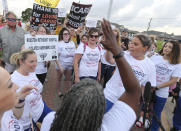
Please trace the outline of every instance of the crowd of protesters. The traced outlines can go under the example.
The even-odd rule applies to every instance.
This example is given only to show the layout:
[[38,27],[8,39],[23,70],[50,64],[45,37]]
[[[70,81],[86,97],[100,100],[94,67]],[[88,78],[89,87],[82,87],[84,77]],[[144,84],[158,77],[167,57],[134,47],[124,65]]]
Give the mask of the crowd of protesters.
[[[169,95],[169,87],[175,85],[174,89],[170,93],[177,101],[173,119],[173,127],[170,131],[176,131],[181,130],[181,93],[180,89],[181,65],[181,44],[177,41],[169,41],[165,42],[160,52],[156,52],[156,42],[148,36],[143,34],[137,34],[132,39],[128,38],[127,29],[121,33],[118,29],[112,28],[109,22],[103,19],[101,24],[101,28],[93,28],[79,27],[77,30],[65,24],[57,24],[57,31],[50,31],[42,24],[36,29],[27,28],[26,31],[17,25],[17,16],[12,12],[6,13],[6,24],[0,15],[0,47],[2,50],[2,59],[0,59],[0,89],[0,131],[28,131],[32,130],[37,131],[39,130],[44,131],[99,131],[128,131],[134,127],[148,128],[152,131],[158,131],[160,126],[161,116],[162,111]],[[58,40],[57,44],[58,50],[58,59],[54,61],[37,62],[37,57],[35,51],[25,48],[24,34],[39,35],[58,35]],[[41,95],[50,64],[55,65],[56,73],[56,87],[58,90],[58,95],[63,98],[58,110],[54,111],[48,107],[43,100]],[[144,96],[147,81],[150,82],[152,87],[152,95],[154,98],[150,103],[149,110],[153,110],[157,118],[152,118],[151,112],[144,112],[145,103]],[[37,127],[37,122],[42,123],[41,127]]]

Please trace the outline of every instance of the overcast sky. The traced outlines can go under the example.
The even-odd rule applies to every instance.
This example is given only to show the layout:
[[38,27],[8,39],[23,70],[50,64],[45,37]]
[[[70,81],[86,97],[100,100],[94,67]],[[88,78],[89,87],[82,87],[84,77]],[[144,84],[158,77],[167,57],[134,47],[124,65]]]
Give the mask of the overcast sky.
[[[173,33],[177,35],[181,35],[181,0],[113,0],[111,15],[110,21],[123,25],[127,28],[129,29],[141,31],[147,30],[147,28],[150,18],[152,18],[150,30],[155,30],[169,33]],[[80,0],[80,2],[80,3],[85,4],[92,4],[92,7],[90,12],[88,16],[90,18],[98,19],[107,18],[108,9],[110,1],[111,0]],[[8,6],[9,10],[14,11],[18,16],[19,17],[21,16],[21,12],[27,8],[32,8],[33,6],[34,0],[7,0],[8,2]],[[67,12],[69,12],[71,5],[73,1],[78,2],[79,2],[79,0],[60,0],[60,1],[57,7],[61,7],[66,8]],[[0,0],[0,14],[2,14],[2,0]]]

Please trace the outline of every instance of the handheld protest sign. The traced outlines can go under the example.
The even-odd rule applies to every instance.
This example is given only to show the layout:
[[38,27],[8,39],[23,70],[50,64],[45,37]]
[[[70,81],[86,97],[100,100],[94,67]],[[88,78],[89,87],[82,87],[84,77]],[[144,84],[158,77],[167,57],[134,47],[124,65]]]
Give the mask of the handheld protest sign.
[[30,25],[32,29],[33,28],[36,29],[40,24],[44,25],[48,30],[54,30],[56,29],[57,21],[58,12],[58,8],[51,8],[39,5],[34,3],[33,7],[32,16],[32,20]]
[[73,2],[71,7],[69,17],[68,15],[68,20],[67,25],[72,27],[73,28],[77,29],[77,28],[83,24],[83,22],[85,22],[86,17],[88,14],[92,6],[93,5],[85,5]]
[[64,8],[58,8],[58,17],[66,17],[66,9]]
[[92,27],[96,27],[97,25],[97,20],[95,20],[87,19],[86,22],[86,27],[90,27],[91,28]]
[[26,34],[25,37],[25,48],[27,49],[31,49],[35,51],[36,53],[38,62],[46,61],[57,60],[58,58],[58,46],[57,48],[58,36],[56,35],[39,35],[33,36],[29,34]]
[[51,8],[55,8],[59,2],[61,0],[35,0],[36,2],[43,6],[50,7]]

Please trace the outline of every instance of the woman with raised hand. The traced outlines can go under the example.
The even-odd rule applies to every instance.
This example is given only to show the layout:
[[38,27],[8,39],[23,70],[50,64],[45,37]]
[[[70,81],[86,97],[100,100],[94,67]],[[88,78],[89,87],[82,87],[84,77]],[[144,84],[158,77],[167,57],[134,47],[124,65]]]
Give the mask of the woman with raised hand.
[[48,108],[45,102],[43,102],[41,94],[42,92],[43,87],[41,83],[36,76],[35,71],[35,70],[37,63],[37,58],[35,52],[29,49],[25,49],[18,53],[13,54],[10,59],[10,60],[12,64],[16,64],[18,68],[13,73],[11,76],[11,78],[12,82],[19,86],[18,91],[22,89],[22,87],[26,86],[27,85],[31,85],[37,88],[37,90],[33,89],[30,93],[30,94],[25,97],[25,100],[24,111],[20,119],[21,124],[22,124],[25,131],[29,130],[31,127],[30,117],[32,114],[33,122],[39,122],[41,123],[46,115],[50,112],[53,111],[49,108]]
[[103,52],[102,51],[101,47],[98,45],[97,44],[99,36],[99,30],[95,28],[91,28],[88,33],[88,43],[85,44],[81,43],[78,47],[75,54],[74,61],[74,69],[75,79],[75,83],[79,82],[80,80],[85,78],[89,78],[100,81],[101,73],[101,64],[100,60]]
[[24,98],[29,94],[32,89],[37,89],[34,87],[29,85],[22,88],[18,94],[16,91],[18,88],[18,86],[13,83],[11,81],[9,73],[4,69],[0,67],[0,91],[1,89],[0,96],[0,130],[2,131],[6,131],[8,130],[13,131],[17,129],[20,131],[23,131],[23,127],[22,126],[18,121],[22,114],[24,109]]
[[[58,61],[56,61],[57,65],[56,70],[57,68],[57,75],[58,81],[57,79],[58,84],[58,88],[60,88],[61,84],[61,80],[64,73],[65,78],[63,82],[64,88],[63,94],[64,93],[66,93],[68,91],[72,84],[71,78],[73,66],[73,60],[76,48],[74,43],[75,42],[71,41],[70,34],[69,30],[66,28],[62,28],[62,29],[59,34],[58,51]],[[59,94],[60,95],[61,95],[60,91]]]
[[124,58],[124,56],[121,47],[118,46],[115,36],[113,33],[109,22],[104,20],[102,24],[103,31],[105,36],[107,37],[104,43],[104,45],[107,49],[111,51],[114,56],[116,56],[116,61],[123,83],[125,87],[125,93],[121,96],[113,107],[111,111],[104,115],[105,109],[105,98],[103,93],[103,89],[99,83],[94,80],[90,79],[85,79],[73,85],[70,91],[63,97],[63,101],[60,107],[56,113],[49,113],[44,120],[42,126],[41,131],[58,131],[56,130],[63,131],[128,131],[133,124],[136,119],[136,113],[134,113],[138,111],[139,106],[138,104],[141,93],[141,90],[138,82],[130,66]]
[[[159,120],[161,119],[161,113],[163,109],[169,94],[169,86],[170,86],[177,82],[178,78],[180,78],[181,76],[181,64],[179,64],[180,62],[180,46],[178,42],[174,41],[169,41],[164,44],[161,55],[155,55],[151,57],[151,59],[154,63],[156,68],[156,95],[153,107],[153,109],[155,113]],[[151,131],[158,131],[159,127],[159,125],[157,121],[153,118],[152,120]]]

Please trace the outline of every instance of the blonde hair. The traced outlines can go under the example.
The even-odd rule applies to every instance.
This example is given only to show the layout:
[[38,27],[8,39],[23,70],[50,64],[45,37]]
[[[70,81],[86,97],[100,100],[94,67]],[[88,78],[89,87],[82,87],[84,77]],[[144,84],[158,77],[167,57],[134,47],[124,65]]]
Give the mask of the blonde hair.
[[119,46],[121,46],[121,42],[120,33],[119,29],[116,28],[112,30],[118,33],[117,34],[116,39]]
[[10,59],[10,63],[13,64],[17,65],[19,68],[20,65],[19,60],[22,60],[24,62],[27,58],[28,54],[35,54],[35,52],[33,50],[29,49],[23,49],[21,52],[15,53],[11,55]]

